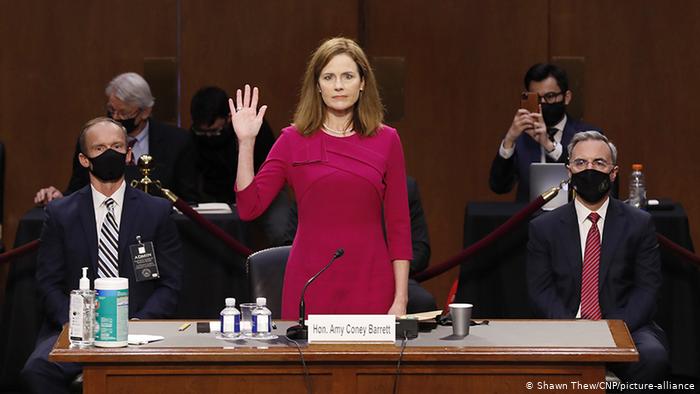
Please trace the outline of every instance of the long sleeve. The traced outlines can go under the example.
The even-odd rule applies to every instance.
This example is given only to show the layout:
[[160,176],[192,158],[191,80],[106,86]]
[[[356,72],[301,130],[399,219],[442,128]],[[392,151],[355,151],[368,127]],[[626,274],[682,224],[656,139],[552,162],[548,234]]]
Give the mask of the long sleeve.
[[412,260],[411,235],[411,227],[408,204],[407,188],[403,150],[398,135],[394,132],[392,136],[391,146],[387,160],[387,167],[385,178],[386,189],[384,199],[384,219],[386,224],[388,249],[391,260]]
[[518,180],[516,168],[516,157],[517,153],[506,159],[502,157],[498,152],[493,160],[490,168],[489,183],[490,188],[494,193],[501,194],[507,193],[511,191]]
[[267,158],[254,178],[251,184],[242,190],[236,190],[236,197],[237,207],[239,215],[242,220],[250,221],[261,215],[267,208],[282,188],[287,180],[290,158],[289,133],[295,131],[287,130],[282,133],[273,146]]
[[65,260],[65,252],[62,240],[64,239],[63,229],[58,223],[52,213],[51,203],[45,210],[46,215],[41,234],[41,245],[38,252],[37,262],[36,277],[39,291],[42,297],[43,304],[46,308],[47,319],[55,326],[59,327],[68,321],[69,305],[69,295],[64,283],[66,267]]
[[532,221],[529,226],[529,240],[527,246],[527,280],[529,296],[534,308],[537,317],[558,319],[565,318],[574,318],[574,315],[568,312],[564,301],[557,290],[552,265],[551,247],[547,245],[540,228]]
[[637,227],[641,232],[638,242],[631,242],[628,249],[633,251],[630,255],[630,266],[633,266],[631,282],[626,297],[627,301],[623,307],[608,314],[605,318],[624,319],[631,333],[651,321],[656,309],[658,290],[662,282],[661,265],[655,228],[651,215],[647,215],[646,223]]
[[428,229],[423,210],[417,182],[412,177],[407,177],[407,184],[409,203],[410,216],[413,259],[411,261],[410,267],[411,275],[423,271],[428,265],[431,253]]

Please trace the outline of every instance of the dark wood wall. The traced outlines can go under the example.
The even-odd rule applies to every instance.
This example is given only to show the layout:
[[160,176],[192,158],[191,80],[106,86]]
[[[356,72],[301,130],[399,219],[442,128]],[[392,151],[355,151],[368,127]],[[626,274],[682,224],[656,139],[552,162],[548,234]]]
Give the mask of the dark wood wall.
[[[189,126],[189,100],[197,87],[216,83],[231,92],[247,81],[260,86],[271,124],[278,130],[290,122],[307,57],[322,39],[341,34],[359,39],[371,57],[392,57],[403,66],[403,115],[391,124],[399,129],[406,153],[408,172],[419,180],[433,247],[433,263],[440,262],[461,250],[464,207],[467,201],[512,200],[514,195],[495,196],[488,190],[488,167],[517,107],[523,72],[532,64],[557,56],[584,57],[584,95],[573,99],[583,100],[586,120],[603,128],[619,146],[623,196],[630,165],[635,162],[645,163],[650,195],[670,197],[685,204],[696,240],[700,234],[700,201],[694,196],[700,169],[696,163],[698,111],[695,98],[700,80],[700,55],[694,44],[700,33],[700,3],[692,0],[669,3],[653,1],[594,1],[580,0],[488,1],[312,0],[306,1],[196,0],[25,2],[0,1],[0,138],[7,146],[4,242],[11,245],[19,218],[32,206],[32,197],[38,188],[52,184],[64,189],[70,173],[70,163],[77,132],[85,120],[104,113],[104,86],[114,75],[127,71],[144,72],[144,58],[163,57],[179,59],[182,125]],[[427,283],[441,304],[456,270]]]

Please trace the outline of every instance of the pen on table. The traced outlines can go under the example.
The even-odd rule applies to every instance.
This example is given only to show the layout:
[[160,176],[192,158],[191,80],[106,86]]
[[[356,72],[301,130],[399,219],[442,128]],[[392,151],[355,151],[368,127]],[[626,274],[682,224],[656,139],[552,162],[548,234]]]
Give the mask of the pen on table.
[[183,331],[190,327],[191,325],[191,323],[185,323],[181,325],[178,329],[178,331]]

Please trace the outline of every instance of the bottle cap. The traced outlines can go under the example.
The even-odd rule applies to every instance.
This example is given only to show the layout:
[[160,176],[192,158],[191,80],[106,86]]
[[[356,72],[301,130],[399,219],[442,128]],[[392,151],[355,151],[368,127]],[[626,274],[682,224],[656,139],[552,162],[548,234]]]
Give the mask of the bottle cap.
[[226,297],[225,302],[226,307],[234,307],[236,302],[235,298],[227,298]]
[[636,164],[632,164],[632,167],[633,171],[641,171],[643,169],[643,165],[638,163],[634,163]]
[[88,277],[87,278],[87,273],[88,267],[82,267],[82,277],[79,281],[79,289],[82,290],[90,290],[90,281]]
[[258,297],[257,299],[256,297],[256,302],[257,306],[265,306],[266,304],[266,298],[264,297]]

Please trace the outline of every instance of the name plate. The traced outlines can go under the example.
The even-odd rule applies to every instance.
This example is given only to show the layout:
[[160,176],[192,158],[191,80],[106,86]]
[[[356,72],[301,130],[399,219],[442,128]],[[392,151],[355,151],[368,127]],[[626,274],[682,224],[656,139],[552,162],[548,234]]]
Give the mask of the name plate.
[[327,343],[340,342],[346,343],[349,342],[395,343],[395,315],[316,315],[310,314],[307,321],[308,331],[308,343],[323,342]]

